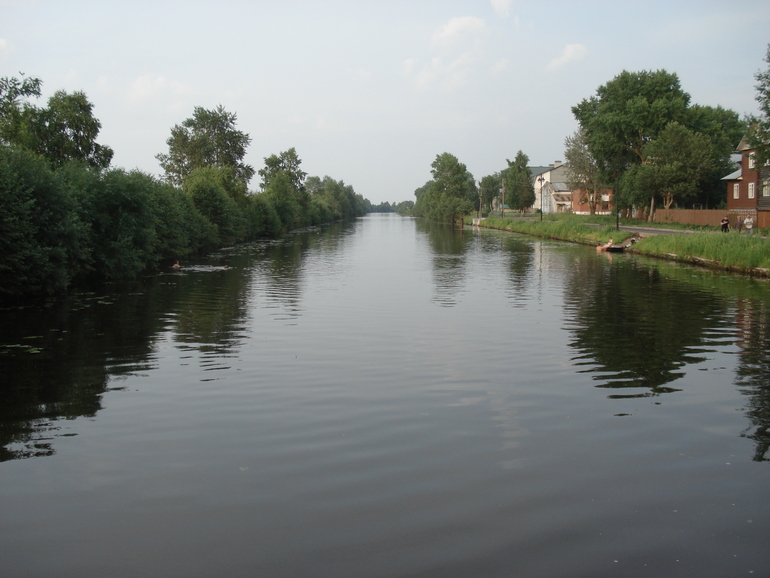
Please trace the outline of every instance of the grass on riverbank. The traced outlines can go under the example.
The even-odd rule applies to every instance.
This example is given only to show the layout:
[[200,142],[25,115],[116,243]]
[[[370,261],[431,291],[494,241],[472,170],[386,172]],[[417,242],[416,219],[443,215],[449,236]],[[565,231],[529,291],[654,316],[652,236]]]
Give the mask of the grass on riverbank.
[[[712,227],[704,227],[705,231],[688,234],[670,234],[645,237],[631,247],[630,251],[648,256],[699,264],[713,268],[765,275],[770,274],[770,242],[759,235],[724,234]],[[597,245],[612,237],[617,245],[634,235],[630,232],[616,231],[614,222],[605,217],[591,218],[565,218],[561,217],[556,219],[532,220],[491,217],[483,220],[483,226],[503,230],[585,244]]]
[[593,245],[597,245],[606,242],[611,236],[615,243],[619,244],[633,235],[633,233],[615,230],[614,223],[600,226],[592,225],[574,219],[564,220],[527,220],[490,217],[483,220],[484,227],[511,231],[531,235]]
[[758,235],[747,235],[712,233],[694,233],[689,235],[673,234],[646,237],[633,246],[633,252],[647,255],[703,264],[718,268],[744,270],[770,270],[770,243]]

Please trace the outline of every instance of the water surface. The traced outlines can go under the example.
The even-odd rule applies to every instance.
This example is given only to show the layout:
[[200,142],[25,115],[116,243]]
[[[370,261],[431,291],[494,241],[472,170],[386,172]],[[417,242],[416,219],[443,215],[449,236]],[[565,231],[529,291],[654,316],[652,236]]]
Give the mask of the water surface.
[[227,250],[128,286],[114,286],[46,305],[0,311],[0,523],[3,576],[442,576],[770,576],[770,454],[770,288],[766,282],[622,255],[599,255],[587,247],[489,231],[458,231],[392,215],[370,215],[363,219]]

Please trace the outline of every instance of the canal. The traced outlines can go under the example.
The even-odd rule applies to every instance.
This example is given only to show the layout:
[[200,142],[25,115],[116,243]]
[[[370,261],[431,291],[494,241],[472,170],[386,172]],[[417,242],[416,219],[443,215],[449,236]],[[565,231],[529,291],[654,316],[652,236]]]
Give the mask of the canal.
[[494,231],[457,229],[393,215],[377,215],[221,251],[139,281],[0,312],[0,569],[2,576],[242,576],[303,577],[718,576],[770,576],[770,284],[758,280],[620,254],[597,254],[593,248]]

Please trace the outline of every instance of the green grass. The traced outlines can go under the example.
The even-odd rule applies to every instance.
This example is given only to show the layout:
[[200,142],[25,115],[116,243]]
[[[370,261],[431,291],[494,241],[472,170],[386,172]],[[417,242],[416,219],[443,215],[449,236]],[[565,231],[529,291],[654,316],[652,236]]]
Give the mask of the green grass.
[[644,238],[633,247],[633,252],[647,255],[700,263],[719,268],[744,270],[763,269],[770,269],[770,242],[756,234],[751,236],[735,234],[694,233],[689,235],[659,235]]
[[489,217],[482,222],[484,227],[506,230],[536,236],[594,245],[606,242],[611,236],[617,244],[634,235],[632,233],[615,230],[614,223],[601,226],[590,225],[583,221],[572,219],[544,219],[542,222],[538,220],[504,219],[497,217]]
[[[631,247],[631,252],[643,255],[699,264],[713,268],[770,275],[770,242],[761,236],[768,231],[757,231],[751,236],[736,233],[722,234],[717,227],[706,227],[688,226],[666,223],[663,228],[697,230],[690,234],[664,234],[645,237]],[[614,216],[565,215],[545,215],[543,222],[532,216],[511,218],[489,217],[482,222],[485,227],[592,245],[604,244],[611,236],[616,244],[622,243],[634,234],[616,230]],[[621,226],[643,226],[640,222],[621,220]],[[643,223],[653,228],[657,224]]]

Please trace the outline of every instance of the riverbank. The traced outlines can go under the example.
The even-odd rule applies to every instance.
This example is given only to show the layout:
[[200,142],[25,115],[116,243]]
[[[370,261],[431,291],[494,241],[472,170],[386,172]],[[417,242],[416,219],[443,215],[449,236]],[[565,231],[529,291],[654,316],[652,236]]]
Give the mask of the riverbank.
[[481,227],[521,233],[529,235],[596,246],[605,243],[611,238],[616,246],[629,244],[634,236],[638,240],[624,250],[636,254],[702,266],[714,269],[759,277],[770,277],[770,248],[766,239],[759,235],[749,235],[706,230],[688,231],[687,235],[672,231],[654,231],[649,234],[618,230],[613,225],[581,222],[575,219],[555,220],[504,219],[499,217],[489,217],[478,222]]

